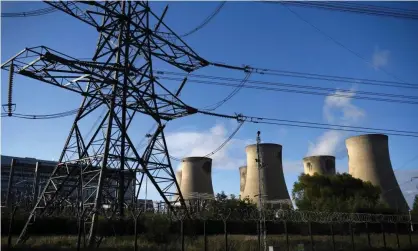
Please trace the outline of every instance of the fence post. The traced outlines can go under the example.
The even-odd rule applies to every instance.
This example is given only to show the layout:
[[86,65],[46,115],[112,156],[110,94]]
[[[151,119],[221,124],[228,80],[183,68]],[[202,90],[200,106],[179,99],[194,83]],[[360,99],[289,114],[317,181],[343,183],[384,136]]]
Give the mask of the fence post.
[[308,221],[309,232],[310,236],[310,241],[311,251],[314,251],[314,243],[312,231],[311,221]]
[[8,239],[7,244],[8,248],[11,248],[12,235],[13,226],[14,222],[14,218],[17,210],[17,206],[14,206],[12,211],[9,224],[9,228]]
[[354,231],[352,226],[352,222],[350,220],[349,226],[351,237],[352,246],[352,250],[355,251],[355,247],[354,236]]
[[258,251],[261,251],[261,233],[260,222],[258,221],[256,221],[257,227],[258,243]]
[[180,223],[181,231],[181,250],[184,251],[184,221],[182,218]]
[[285,233],[286,239],[286,249],[287,251],[291,250],[289,248],[289,238],[287,224],[286,220],[283,221]]
[[134,251],[137,251],[138,249],[138,228],[137,230],[138,226],[138,219],[140,215],[139,214],[134,216],[134,239],[135,237],[134,244]]
[[397,245],[398,251],[400,249],[400,245],[399,234],[398,228],[398,224],[396,221],[395,226],[395,228],[397,241]]
[[207,251],[207,241],[206,226],[206,220],[203,220],[203,226],[204,242],[204,251]]
[[330,225],[330,229],[332,238],[333,251],[335,251],[335,238],[334,233],[333,224],[331,221]]
[[382,221],[381,223],[381,229],[383,237],[384,247],[385,249],[386,247],[386,238],[385,234],[384,225]]
[[369,232],[369,229],[368,222],[366,222],[366,229],[368,240],[368,246],[371,247],[370,230]]
[[226,219],[223,220],[224,226],[225,242],[225,251],[228,251],[228,240],[227,227],[227,223]]
[[83,229],[84,223],[84,217],[85,209],[80,209],[78,213],[79,213],[78,218],[79,216],[78,223],[78,228],[77,245],[77,251],[79,251],[81,248],[81,238],[83,233],[84,235],[84,227]]
[[412,240],[412,230],[409,224],[407,224],[409,239],[411,249],[413,245]]

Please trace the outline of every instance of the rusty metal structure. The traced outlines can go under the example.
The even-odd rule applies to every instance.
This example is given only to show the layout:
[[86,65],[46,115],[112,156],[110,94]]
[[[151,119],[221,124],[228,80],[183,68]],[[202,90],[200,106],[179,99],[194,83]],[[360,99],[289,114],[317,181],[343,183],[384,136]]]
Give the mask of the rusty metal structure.
[[[135,175],[136,188],[139,192],[144,175],[148,177],[160,195],[169,211],[175,214],[185,206],[170,160],[164,134],[165,122],[197,113],[196,109],[185,104],[178,97],[187,80],[186,76],[175,90],[164,85],[154,74],[154,61],[162,62],[189,73],[210,64],[197,54],[163,22],[167,7],[160,17],[152,11],[148,2],[115,1],[97,2],[92,1],[78,2],[46,1],[44,2],[94,28],[100,33],[96,49],[90,61],[81,60],[61,53],[45,46],[26,48],[4,63],[0,68],[10,71],[10,82],[13,82],[13,74],[18,74],[83,95],[83,100],[78,111],[58,162],[35,204],[16,243],[22,243],[28,238],[27,231],[39,215],[47,215],[67,202],[67,197],[76,192],[82,198],[95,198],[83,202],[82,207],[86,212],[85,228],[89,247],[99,247],[102,238],[97,233],[98,223],[101,205],[104,201],[113,202],[114,206],[111,218],[115,215],[124,215],[123,196],[126,187],[120,186],[118,199],[104,189],[110,182],[106,173],[111,169],[119,169],[119,184],[124,184],[125,175]],[[155,120],[158,126],[151,136],[148,145],[143,153],[139,153],[127,131],[137,113],[148,115]],[[105,107],[107,112],[98,125],[94,128],[93,135],[88,137],[84,136],[82,123],[99,107]],[[71,189],[62,189],[71,177],[78,177],[72,184]],[[182,206],[180,208],[173,205],[179,202]],[[85,183],[85,176],[89,177]]]

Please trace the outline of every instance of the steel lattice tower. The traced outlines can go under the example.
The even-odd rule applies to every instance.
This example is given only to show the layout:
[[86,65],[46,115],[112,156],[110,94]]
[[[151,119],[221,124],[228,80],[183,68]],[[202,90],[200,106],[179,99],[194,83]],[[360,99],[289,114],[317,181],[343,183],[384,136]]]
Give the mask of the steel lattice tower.
[[[96,50],[91,61],[82,61],[43,46],[27,48],[3,64],[1,68],[71,91],[81,94],[84,98],[64,146],[59,161],[37,201],[16,243],[26,241],[28,227],[35,222],[36,217],[50,214],[70,201],[70,196],[76,196],[86,212],[87,220],[88,246],[93,247],[99,245],[101,238],[98,238],[97,230],[98,216],[104,202],[113,205],[111,216],[118,214],[123,215],[123,194],[126,188],[124,177],[128,174],[135,174],[138,192],[141,185],[143,176],[147,175],[171,211],[174,213],[186,207],[171,165],[164,133],[165,122],[195,113],[197,109],[188,106],[181,101],[178,96],[186,81],[186,77],[175,93],[170,91],[153,75],[153,59],[161,60],[186,72],[190,72],[210,64],[200,57],[177,36],[163,21],[167,8],[160,17],[153,13],[147,2],[114,1],[100,2],[56,2],[48,1],[47,3],[62,11],[95,28],[100,33]],[[148,146],[142,154],[138,152],[127,132],[136,113],[149,114],[159,125],[150,138]],[[83,137],[80,123],[95,110],[103,106],[108,110],[91,137]],[[118,178],[124,189],[120,189],[117,197],[107,192],[106,187],[110,186],[111,176],[106,172],[111,169],[119,170]],[[173,205],[179,202],[183,206],[179,209]]]

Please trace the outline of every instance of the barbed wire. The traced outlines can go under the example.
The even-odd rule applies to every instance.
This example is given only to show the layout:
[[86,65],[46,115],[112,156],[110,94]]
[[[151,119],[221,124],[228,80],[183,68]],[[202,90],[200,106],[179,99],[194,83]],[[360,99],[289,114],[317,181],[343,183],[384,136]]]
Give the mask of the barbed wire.
[[[298,223],[320,223],[324,224],[331,223],[391,223],[418,224],[418,217],[412,217],[407,214],[400,214],[396,215],[392,214],[353,213],[339,212],[307,211],[275,209],[266,209],[262,211],[261,217],[264,217],[266,222],[280,222],[284,221]],[[143,216],[153,218],[157,217],[164,218],[171,221],[194,220],[229,221],[252,222],[259,221],[260,217],[259,209],[255,208],[247,209],[235,209],[227,207],[208,207],[198,210],[192,211],[189,206],[188,209],[180,209],[177,214],[159,212],[155,210],[146,212],[142,208],[129,206],[127,209],[128,213],[124,218],[128,219],[132,217],[136,217]],[[42,216],[47,217],[54,217],[77,218],[81,209],[75,205],[64,207],[56,207],[53,212],[47,212]],[[31,208],[32,203],[15,203],[14,206],[17,207],[19,212],[28,212]],[[114,214],[114,210],[99,209],[100,214],[107,219],[111,219],[109,214]],[[2,212],[7,214],[7,207],[2,207]],[[113,218],[122,218],[118,215],[113,215]],[[186,205],[191,205],[191,203],[186,203]]]

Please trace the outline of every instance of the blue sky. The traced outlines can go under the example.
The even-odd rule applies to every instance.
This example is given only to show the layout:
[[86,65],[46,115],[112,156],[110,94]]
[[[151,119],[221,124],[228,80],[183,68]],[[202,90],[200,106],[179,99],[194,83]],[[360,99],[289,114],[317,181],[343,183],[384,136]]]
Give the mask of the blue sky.
[[[217,16],[201,30],[184,39],[199,55],[210,61],[274,69],[382,80],[397,81],[381,70],[389,72],[406,82],[417,84],[418,74],[418,22],[410,20],[336,12],[307,8],[289,7],[301,16],[365,59],[360,59],[318,32],[281,5],[249,2],[228,2]],[[271,92],[249,89],[243,89],[217,112],[230,114],[240,112],[248,115],[306,121],[343,123],[358,126],[417,131],[418,109],[413,105],[353,99],[345,99],[280,92]],[[245,164],[245,145],[255,142],[256,132],[260,129],[263,142],[283,144],[283,157],[286,182],[290,191],[297,176],[302,170],[302,158],[311,153],[335,154],[337,158],[337,169],[341,172],[348,171],[344,139],[356,134],[248,123],[244,125],[233,140],[214,157],[212,184],[216,192],[239,193],[239,176],[238,167]],[[5,61],[26,47],[44,45],[74,57],[88,57],[93,54],[98,35],[96,30],[63,13],[56,12],[44,16],[25,18],[1,18],[1,62]],[[2,154],[51,160],[58,158],[74,117],[68,117],[52,120],[23,120],[15,118],[2,118]],[[237,122],[197,115],[170,122],[166,132],[171,153],[177,157],[207,154],[219,146],[237,126]],[[15,76],[14,101],[17,105],[16,112],[28,114],[45,114],[61,112],[77,108],[82,99],[76,94],[21,76]],[[165,21],[178,35],[187,32],[199,24],[218,6],[219,2],[170,2]],[[392,136],[388,139],[393,169],[403,168],[396,172],[399,184],[406,182],[413,176],[418,176],[418,139]],[[417,95],[417,90],[397,89],[336,82],[253,75],[250,79],[320,86],[341,89]],[[221,86],[211,86],[189,83],[182,94],[183,101],[192,106],[203,107],[223,99],[233,89]],[[1,2],[2,12],[18,12],[47,7],[43,2]],[[195,73],[228,77],[243,78],[244,73],[209,67]],[[150,118],[140,117],[143,122],[134,126],[134,141],[139,143],[152,124]],[[412,193],[417,191],[416,182],[401,186],[409,202],[413,198]],[[2,104],[7,100],[7,72],[2,71]],[[401,8],[418,8],[417,3],[385,3]],[[152,6],[160,14],[166,3],[153,1]],[[159,198],[150,188],[148,198]],[[179,163],[174,163],[176,170]]]

